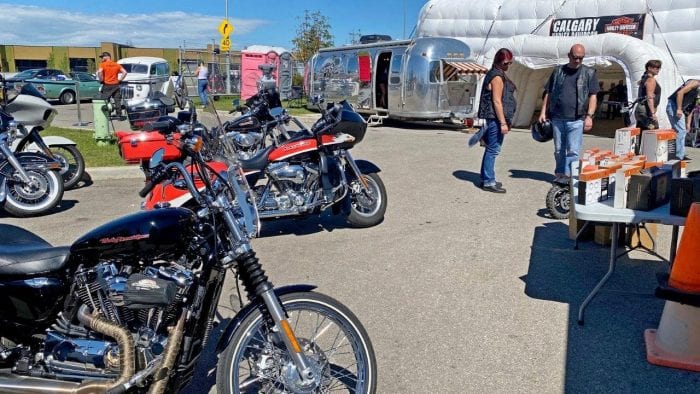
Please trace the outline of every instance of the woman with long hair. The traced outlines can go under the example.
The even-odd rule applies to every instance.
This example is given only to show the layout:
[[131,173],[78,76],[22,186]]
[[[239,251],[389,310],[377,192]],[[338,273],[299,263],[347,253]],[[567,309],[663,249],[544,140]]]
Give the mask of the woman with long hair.
[[487,73],[483,81],[479,104],[478,117],[485,120],[483,139],[485,146],[481,167],[481,186],[483,190],[495,193],[505,193],[506,189],[502,187],[501,183],[496,181],[495,166],[495,161],[501,150],[505,135],[511,130],[512,121],[517,105],[514,93],[516,89],[515,84],[507,77],[506,72],[513,61],[513,54],[509,49],[501,48],[496,52],[491,69]]

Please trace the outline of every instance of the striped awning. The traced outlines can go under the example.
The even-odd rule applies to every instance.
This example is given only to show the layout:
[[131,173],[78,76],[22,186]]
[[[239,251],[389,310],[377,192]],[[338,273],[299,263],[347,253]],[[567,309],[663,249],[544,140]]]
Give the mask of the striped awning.
[[478,63],[474,62],[445,61],[444,61],[444,67],[443,72],[444,80],[449,80],[456,75],[471,74],[485,74],[488,72],[488,68]]

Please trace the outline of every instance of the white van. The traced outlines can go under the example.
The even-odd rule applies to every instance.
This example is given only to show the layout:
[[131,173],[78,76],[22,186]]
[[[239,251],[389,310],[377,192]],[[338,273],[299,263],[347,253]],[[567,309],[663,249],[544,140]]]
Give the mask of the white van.
[[159,91],[167,95],[170,72],[168,62],[161,58],[140,56],[142,57],[129,57],[118,60],[118,63],[122,65],[128,73],[124,80],[127,86],[122,86],[121,90],[123,99],[130,104],[145,100],[155,91]]

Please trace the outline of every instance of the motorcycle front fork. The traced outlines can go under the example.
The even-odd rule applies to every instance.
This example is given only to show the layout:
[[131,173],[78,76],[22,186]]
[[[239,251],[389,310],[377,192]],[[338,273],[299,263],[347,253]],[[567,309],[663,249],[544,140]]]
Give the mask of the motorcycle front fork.
[[251,250],[237,257],[239,275],[248,295],[249,300],[253,300],[258,297],[262,300],[266,308],[269,318],[274,326],[277,333],[284,343],[290,357],[296,367],[300,377],[301,382],[305,385],[310,384],[317,380],[311,367],[287,319],[287,315],[279,299],[274,292],[274,287],[269,281],[264,271],[259,263],[254,251]]
[[0,145],[0,150],[10,164],[17,172],[17,174],[23,183],[29,183],[30,179],[28,175],[21,165],[20,163],[8,146],[4,144]]
[[355,174],[356,178],[358,179],[362,189],[362,193],[369,194],[369,186],[367,182],[362,175],[361,171],[355,162],[349,151],[344,151],[343,154],[345,160],[349,165],[352,170]]

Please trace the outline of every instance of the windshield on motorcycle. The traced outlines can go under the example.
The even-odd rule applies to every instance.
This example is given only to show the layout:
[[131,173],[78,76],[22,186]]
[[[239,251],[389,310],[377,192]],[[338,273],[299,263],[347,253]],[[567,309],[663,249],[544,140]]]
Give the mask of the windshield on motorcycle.
[[19,81],[5,80],[3,88],[3,94],[4,104],[8,104],[12,102],[17,96],[21,94],[34,96],[38,98],[45,99],[44,95],[38,91],[34,85],[30,83]]

